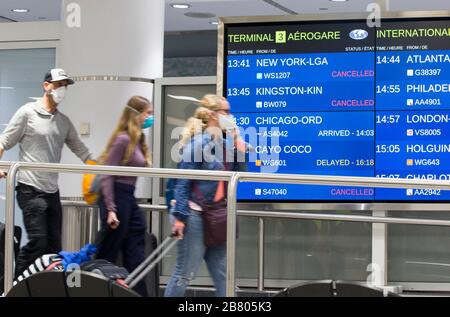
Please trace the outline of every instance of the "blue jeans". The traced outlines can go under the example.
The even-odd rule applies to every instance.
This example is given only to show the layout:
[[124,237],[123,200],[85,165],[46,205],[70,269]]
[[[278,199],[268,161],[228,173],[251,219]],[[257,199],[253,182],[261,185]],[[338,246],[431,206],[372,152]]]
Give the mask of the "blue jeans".
[[177,256],[175,269],[168,283],[164,296],[169,297],[181,297],[185,295],[185,291],[190,281],[195,278],[203,258],[206,262],[208,270],[214,282],[217,297],[225,297],[226,293],[226,245],[215,247],[206,247],[203,238],[203,220],[201,214],[196,211],[190,210],[190,212],[184,232],[184,239],[177,242]]

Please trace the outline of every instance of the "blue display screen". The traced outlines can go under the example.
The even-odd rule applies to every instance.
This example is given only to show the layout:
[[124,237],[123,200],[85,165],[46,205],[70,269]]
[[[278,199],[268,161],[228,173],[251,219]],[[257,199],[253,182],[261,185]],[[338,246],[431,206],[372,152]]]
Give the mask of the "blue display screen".
[[[369,28],[365,21],[338,21],[298,23],[230,24],[225,26],[224,79],[224,94],[228,99],[243,138],[255,148],[249,156],[248,170],[252,172],[287,173],[319,175],[362,176],[372,177],[450,180],[450,19],[406,20],[383,20],[380,27]],[[245,183],[240,185],[238,198],[242,200],[367,201],[450,201],[450,192],[430,189],[390,189],[330,186]]]

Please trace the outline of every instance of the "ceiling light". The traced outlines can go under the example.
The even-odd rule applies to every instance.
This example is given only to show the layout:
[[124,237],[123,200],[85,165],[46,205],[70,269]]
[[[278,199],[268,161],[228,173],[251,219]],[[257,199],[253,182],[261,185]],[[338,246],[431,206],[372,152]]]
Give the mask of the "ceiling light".
[[215,17],[216,15],[212,13],[204,12],[187,12],[183,14],[185,15],[185,16],[193,18],[210,19]]
[[187,9],[191,7],[191,5],[187,4],[171,4],[171,7],[178,9]]
[[346,2],[349,0],[330,0],[328,1],[335,2]]
[[318,9],[321,11],[325,11],[329,9],[327,8],[323,7]]
[[208,22],[212,25],[216,25],[220,24],[216,21],[215,21]]
[[14,9],[13,9],[10,11],[17,13],[27,13],[31,10],[28,9],[18,8]]

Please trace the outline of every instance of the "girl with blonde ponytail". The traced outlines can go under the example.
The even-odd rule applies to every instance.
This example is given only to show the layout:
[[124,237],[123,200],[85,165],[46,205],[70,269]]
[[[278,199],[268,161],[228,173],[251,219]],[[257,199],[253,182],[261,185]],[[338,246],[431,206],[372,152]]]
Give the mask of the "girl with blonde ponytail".
[[213,111],[205,107],[201,106],[196,109],[196,110],[193,116],[189,118],[185,126],[185,130],[182,135],[181,138],[180,146],[185,146],[191,139],[194,135],[203,133],[208,126],[208,122],[212,119]]

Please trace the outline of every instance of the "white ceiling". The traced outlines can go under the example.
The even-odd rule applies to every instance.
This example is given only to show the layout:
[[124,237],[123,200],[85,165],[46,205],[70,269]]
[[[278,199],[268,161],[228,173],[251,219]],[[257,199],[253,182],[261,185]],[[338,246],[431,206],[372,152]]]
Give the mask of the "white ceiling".
[[[21,22],[30,21],[51,21],[60,20],[61,10],[61,4],[62,0],[0,0],[0,16],[17,21]],[[10,11],[16,8],[25,8],[31,11],[27,13],[17,13]],[[7,22],[7,19],[2,21]]]
[[[166,0],[166,23],[165,30],[169,32],[208,30],[213,30],[217,27],[208,23],[217,19],[217,17],[238,16],[279,15],[284,15],[295,12],[300,14],[305,13],[359,12],[364,12],[368,3],[377,2],[390,11],[405,11],[418,10],[422,11],[441,10],[450,10],[450,0],[350,0],[346,2],[335,3],[328,0]],[[15,21],[51,21],[60,19],[61,7],[62,0],[0,0],[0,15],[8,19],[0,19],[0,22],[8,22],[10,18]],[[203,19],[188,17],[183,14],[187,12],[213,13],[216,17]],[[190,9],[174,9],[170,7],[170,3],[188,3],[192,5]],[[29,13],[22,14],[11,12],[12,8],[25,8],[30,9]],[[133,0],[122,0],[131,2]]]

